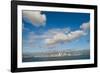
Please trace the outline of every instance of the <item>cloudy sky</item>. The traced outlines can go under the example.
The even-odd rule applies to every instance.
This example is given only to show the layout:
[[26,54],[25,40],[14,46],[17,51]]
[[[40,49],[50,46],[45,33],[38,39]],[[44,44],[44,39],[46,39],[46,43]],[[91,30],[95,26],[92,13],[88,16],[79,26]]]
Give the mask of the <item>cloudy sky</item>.
[[23,35],[22,37],[23,41],[22,39],[23,47],[23,53],[32,52],[46,51],[55,50],[62,50],[71,49],[75,50],[80,49],[89,49],[90,45],[90,21],[89,23],[90,19],[90,14],[86,13],[79,13],[63,12],[56,12],[40,11],[31,11],[23,10],[22,13],[22,27],[23,25],[22,30],[23,28],[22,35]]

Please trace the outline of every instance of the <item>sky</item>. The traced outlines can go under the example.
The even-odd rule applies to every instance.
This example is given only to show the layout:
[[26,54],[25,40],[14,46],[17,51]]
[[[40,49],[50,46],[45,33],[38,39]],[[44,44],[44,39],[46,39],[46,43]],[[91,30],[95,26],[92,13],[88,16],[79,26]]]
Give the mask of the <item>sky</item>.
[[60,12],[44,11],[33,11],[35,10],[31,11],[23,10],[22,13],[22,40],[23,38],[22,42],[23,46],[22,45],[23,51],[23,53],[36,52],[43,52],[56,50],[60,51],[61,50],[66,50],[68,49],[75,50],[79,49],[77,50],[86,49],[90,49],[90,27],[89,29],[90,25],[90,14],[88,13],[78,13],[72,12],[74,13],[70,12]]

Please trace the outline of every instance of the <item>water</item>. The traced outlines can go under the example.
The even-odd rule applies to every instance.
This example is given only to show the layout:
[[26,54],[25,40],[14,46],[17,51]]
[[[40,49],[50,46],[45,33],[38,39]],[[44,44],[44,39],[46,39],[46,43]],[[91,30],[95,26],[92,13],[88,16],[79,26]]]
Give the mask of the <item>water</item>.
[[83,59],[81,60],[86,59],[90,59],[90,53],[88,52],[89,53],[85,53],[81,55],[71,56],[66,56],[54,57],[32,57],[24,58],[23,57],[22,62],[34,62],[47,61],[51,61],[64,60],[79,60]]

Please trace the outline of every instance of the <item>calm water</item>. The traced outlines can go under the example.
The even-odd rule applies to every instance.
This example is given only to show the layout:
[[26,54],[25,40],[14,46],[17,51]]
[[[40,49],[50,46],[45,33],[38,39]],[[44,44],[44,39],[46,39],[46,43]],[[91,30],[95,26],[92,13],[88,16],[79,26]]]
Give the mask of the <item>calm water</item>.
[[75,60],[86,59],[90,59],[90,54],[89,53],[87,54],[76,56],[70,56],[58,57],[40,57],[42,58],[39,57],[35,58],[37,57],[24,58],[21,60],[24,62],[33,62],[46,61],[50,61],[63,60]]

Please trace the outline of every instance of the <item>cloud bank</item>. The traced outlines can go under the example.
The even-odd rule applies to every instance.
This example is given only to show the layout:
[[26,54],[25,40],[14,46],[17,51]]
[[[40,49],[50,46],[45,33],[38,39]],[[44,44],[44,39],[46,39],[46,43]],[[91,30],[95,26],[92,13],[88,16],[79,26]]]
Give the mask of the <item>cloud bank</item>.
[[86,35],[86,33],[84,31],[80,30],[75,30],[77,31],[73,31],[67,34],[63,33],[58,33],[51,38],[45,40],[45,42],[47,45],[51,45],[56,44],[61,42],[65,42],[63,41],[68,42],[81,37],[82,36]]
[[49,38],[45,39],[45,43],[50,46],[51,44],[51,46],[55,44],[57,44],[61,42],[69,42],[79,38],[83,36],[87,35],[87,33],[85,31],[89,29],[90,29],[90,22],[86,22],[88,23],[84,23],[80,26],[79,30],[71,31],[70,29],[70,33],[68,30],[66,34],[64,31],[62,33],[61,31],[57,32],[52,32],[56,34],[51,37],[53,38]]
[[41,11],[36,11],[28,10],[24,10],[22,14],[23,14],[23,17],[25,17],[29,20],[31,20],[29,21],[33,24],[32,25],[37,27],[41,26],[45,26],[46,20],[46,15],[45,14],[41,14]]
[[[36,44],[37,46],[40,42],[41,43],[43,44],[38,46],[40,46],[44,48],[44,47],[47,48],[51,46],[56,46],[54,45],[47,46],[47,42],[46,44],[45,41],[46,39],[50,39],[53,38],[57,33],[57,36],[60,36],[59,32],[60,33],[66,33],[70,32],[70,29],[68,28],[61,28],[63,29],[59,28],[52,29],[54,28],[50,29],[44,32],[40,35],[37,34],[33,31],[29,32],[31,31],[29,31],[27,40],[23,41],[23,43],[27,43],[27,47],[28,46],[32,48],[36,48]],[[38,41],[38,42],[37,43],[37,41]],[[59,40],[59,42],[60,42],[60,41]]]
[[46,48],[52,47],[62,42],[68,42],[68,43],[77,39],[81,38],[83,36],[87,35],[87,32],[83,30],[88,30],[90,28],[89,25],[90,27],[89,23],[88,21],[88,23],[84,23],[80,26],[78,30],[71,31],[71,29],[69,28],[56,28],[50,29],[44,32],[40,35],[38,35],[34,32],[30,32],[29,35],[29,37],[27,41],[32,47],[34,45],[32,44],[33,42],[35,46],[37,44],[38,44],[37,40],[40,40],[38,41],[43,44],[41,45],[42,47],[46,46]]

